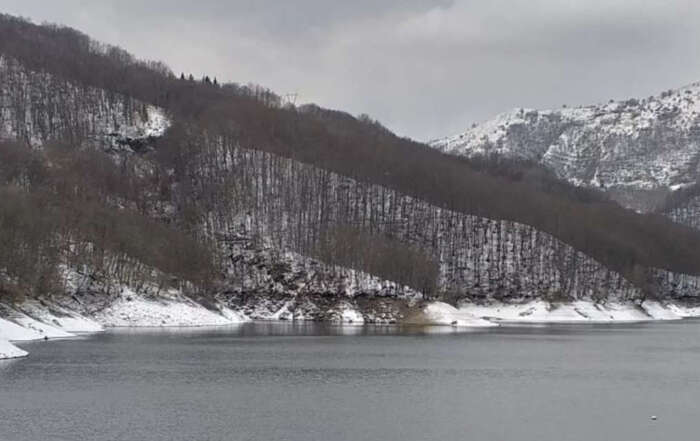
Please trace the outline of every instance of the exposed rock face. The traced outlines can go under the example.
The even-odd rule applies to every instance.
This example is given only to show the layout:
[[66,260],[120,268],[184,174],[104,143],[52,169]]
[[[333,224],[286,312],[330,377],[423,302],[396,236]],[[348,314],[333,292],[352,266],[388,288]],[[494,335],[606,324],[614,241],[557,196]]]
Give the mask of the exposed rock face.
[[668,192],[695,184],[700,174],[700,84],[662,93],[657,97],[576,108],[544,111],[520,109],[500,115],[492,120],[476,126],[462,134],[434,141],[432,146],[447,153],[469,157],[495,155],[525,159],[538,162],[551,169],[560,177],[576,185],[605,189],[622,205],[642,211],[649,211],[655,208]]

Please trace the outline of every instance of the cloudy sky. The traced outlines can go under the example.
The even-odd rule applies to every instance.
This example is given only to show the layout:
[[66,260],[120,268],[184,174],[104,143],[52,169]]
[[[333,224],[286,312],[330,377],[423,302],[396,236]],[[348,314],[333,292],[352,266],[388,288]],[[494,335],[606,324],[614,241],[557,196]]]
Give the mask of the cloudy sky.
[[297,91],[302,101],[357,113],[369,113],[399,134],[423,140],[461,132],[470,125],[515,107],[547,108],[599,102],[614,98],[645,96],[700,80],[700,2],[696,0],[259,0],[119,0],[0,0],[0,10],[40,22],[47,21],[75,27],[104,42],[120,45],[139,57],[165,61],[174,71],[215,76],[222,80],[259,83],[283,94]]

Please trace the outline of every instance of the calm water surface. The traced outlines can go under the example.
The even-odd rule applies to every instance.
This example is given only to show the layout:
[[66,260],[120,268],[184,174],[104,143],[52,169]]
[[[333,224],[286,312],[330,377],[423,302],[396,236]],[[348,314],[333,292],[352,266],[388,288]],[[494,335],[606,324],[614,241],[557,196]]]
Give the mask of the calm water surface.
[[0,362],[0,441],[83,440],[128,441],[285,440],[301,441],[368,440],[557,440],[700,440],[700,321],[681,322],[607,326],[512,327],[460,333],[386,327],[335,327],[322,325],[248,324],[239,327],[189,331],[116,331],[81,339],[23,344],[32,354],[25,360]]

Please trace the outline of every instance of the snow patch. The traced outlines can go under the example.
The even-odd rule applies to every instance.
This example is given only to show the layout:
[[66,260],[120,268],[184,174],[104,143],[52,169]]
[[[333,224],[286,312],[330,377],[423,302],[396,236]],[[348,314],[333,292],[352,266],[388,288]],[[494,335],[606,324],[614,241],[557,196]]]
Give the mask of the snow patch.
[[22,315],[14,319],[15,322],[26,329],[34,331],[38,333],[45,338],[67,338],[74,337],[74,335],[64,330],[54,326],[44,323],[26,315],[22,314]]
[[347,323],[362,324],[364,323],[364,319],[362,315],[358,311],[354,309],[343,309],[341,317],[343,323]]
[[671,308],[658,302],[654,301],[647,301],[642,304],[642,307],[649,316],[650,317],[655,320],[678,320],[684,318],[684,317],[676,312],[680,309],[684,309],[679,307]]
[[555,304],[540,300],[519,304],[492,303],[487,305],[467,304],[462,305],[459,310],[481,318],[496,322],[539,323],[597,323],[636,322],[656,320],[678,320],[683,318],[700,316],[700,307],[688,307],[672,303],[664,304],[654,301],[646,301],[641,304],[608,302],[604,304],[599,304],[589,301],[579,301],[561,304]]
[[166,130],[170,127],[171,123],[164,110],[161,108],[149,105],[147,109],[148,115],[148,119],[145,123],[143,129],[145,137],[160,137],[164,135]]
[[18,348],[6,340],[0,339],[0,360],[24,357],[29,354],[25,351]]
[[124,289],[120,298],[106,308],[94,314],[94,318],[105,327],[189,327],[229,325],[245,321],[242,315],[228,309],[216,311],[209,310],[187,298],[175,295],[170,298],[148,299],[139,296],[129,289]]
[[450,325],[462,327],[488,327],[499,326],[495,323],[478,317],[474,315],[469,311],[464,309],[458,309],[448,304],[441,302],[434,302],[426,306],[423,311],[425,316],[426,324],[441,325]]
[[18,308],[32,320],[59,332],[67,335],[53,334],[55,335],[46,335],[50,338],[56,338],[69,337],[76,333],[93,333],[105,330],[99,323],[89,318],[60,306],[53,304],[42,304],[36,301],[27,301]]
[[34,329],[26,328],[12,321],[0,318],[0,339],[11,341],[29,341],[42,339],[45,337],[38,330]]
[[337,312],[337,317],[334,321],[342,323],[351,324],[355,324],[362,325],[365,321],[363,316],[354,306],[347,302],[344,302],[339,305],[339,309]]
[[163,136],[171,124],[170,120],[166,114],[164,109],[151,105],[146,105],[146,117],[135,122],[131,125],[124,125],[116,132],[121,136],[137,139],[142,138],[159,137]]
[[228,307],[223,306],[220,310],[221,315],[225,318],[231,323],[243,323],[249,321],[245,316],[245,315]]

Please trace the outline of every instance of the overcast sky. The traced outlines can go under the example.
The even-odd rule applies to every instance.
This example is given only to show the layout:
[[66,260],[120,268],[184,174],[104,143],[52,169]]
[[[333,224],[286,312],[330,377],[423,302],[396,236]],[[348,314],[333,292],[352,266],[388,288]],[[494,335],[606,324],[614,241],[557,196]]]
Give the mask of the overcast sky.
[[700,80],[700,0],[247,0],[0,0],[0,10],[40,22],[47,21],[72,26],[99,40],[124,47],[138,57],[164,61],[178,73],[209,74],[225,81],[256,82],[281,93],[298,92],[302,102],[313,102],[355,114],[368,113],[399,134],[423,140],[461,132],[470,125],[515,107],[547,108],[601,102],[609,99],[645,96]]

